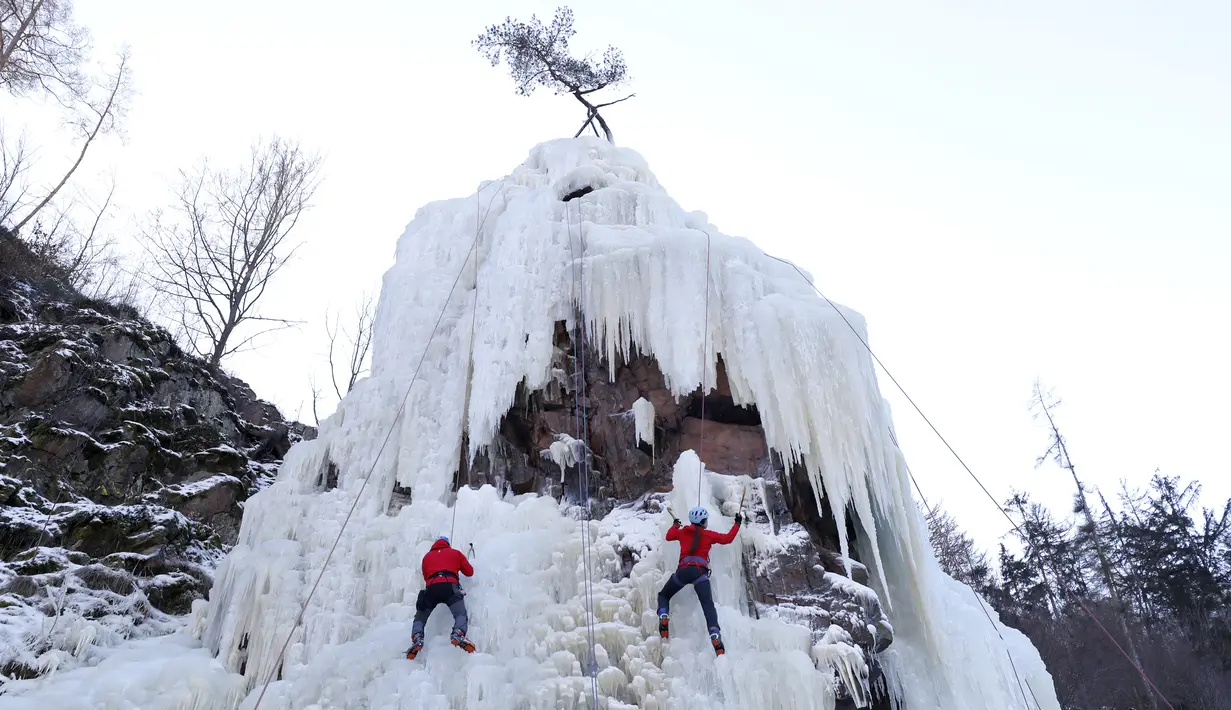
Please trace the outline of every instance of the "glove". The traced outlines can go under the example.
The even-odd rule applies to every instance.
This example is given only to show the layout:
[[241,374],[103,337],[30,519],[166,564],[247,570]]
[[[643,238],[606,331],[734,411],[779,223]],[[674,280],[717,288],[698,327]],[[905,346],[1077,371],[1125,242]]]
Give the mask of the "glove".
[[677,528],[683,527],[681,521],[675,518],[673,518],[673,526]]
[[742,525],[744,518],[742,513],[737,513],[734,519],[736,527]]

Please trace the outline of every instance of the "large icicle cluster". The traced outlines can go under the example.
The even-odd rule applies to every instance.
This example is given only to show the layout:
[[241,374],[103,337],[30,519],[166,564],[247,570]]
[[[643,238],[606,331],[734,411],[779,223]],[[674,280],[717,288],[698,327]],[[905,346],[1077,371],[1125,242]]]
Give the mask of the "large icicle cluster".
[[[396,264],[386,273],[376,320],[372,376],[356,385],[314,440],[293,447],[275,484],[249,501],[238,544],[221,567],[209,603],[199,603],[193,620],[204,646],[218,656],[179,654],[169,660],[199,693],[190,704],[142,704],[151,708],[233,708],[233,694],[248,691],[242,707],[252,708],[263,681],[278,671],[277,657],[337,539],[337,548],[297,627],[262,709],[417,708],[430,709],[585,708],[596,687],[602,708],[832,710],[834,673],[856,686],[868,669],[837,631],[815,644],[807,628],[747,616],[739,556],[754,553],[761,532],[749,526],[733,544],[713,552],[714,584],[729,655],[714,658],[694,595],[685,591],[673,601],[672,640],[663,645],[654,633],[654,596],[675,562],[678,546],[661,542],[669,519],[620,509],[586,526],[555,500],[531,495],[501,498],[493,488],[463,489],[450,508],[459,459],[488,445],[518,390],[557,386],[561,373],[552,367],[554,325],[583,313],[586,338],[613,366],[634,348],[655,358],[674,394],[714,385],[720,355],[736,403],[757,405],[769,446],[805,466],[818,498],[824,494],[843,534],[848,509],[856,516],[861,554],[894,621],[895,643],[883,656],[893,690],[910,710],[1027,708],[1004,649],[1045,710],[1059,710],[1050,679],[1033,647],[1018,632],[989,624],[971,591],[941,573],[930,551],[868,354],[846,322],[863,331],[863,319],[854,311],[835,312],[791,265],[768,257],[750,241],[722,234],[699,212],[686,212],[669,197],[637,153],[591,138],[542,143],[510,176],[484,184],[477,194],[422,207],[398,243]],[[473,542],[476,576],[467,582],[474,656],[448,646],[444,611],[431,618],[427,647],[417,661],[404,660],[422,556],[436,535],[449,533],[459,549]],[[672,505],[684,511],[701,496],[718,531],[731,522],[740,484],[718,474],[699,475],[700,461],[687,451],[676,464]],[[630,574],[621,579],[616,544],[645,551]],[[580,454],[563,439],[546,454],[564,468]],[[582,533],[589,536],[594,605],[585,593]],[[410,488],[412,503],[391,514],[386,512],[395,485]],[[593,622],[595,677],[587,677],[589,622]],[[340,472],[337,488],[325,484],[332,465]],[[561,199],[582,187],[594,188],[581,198]]]

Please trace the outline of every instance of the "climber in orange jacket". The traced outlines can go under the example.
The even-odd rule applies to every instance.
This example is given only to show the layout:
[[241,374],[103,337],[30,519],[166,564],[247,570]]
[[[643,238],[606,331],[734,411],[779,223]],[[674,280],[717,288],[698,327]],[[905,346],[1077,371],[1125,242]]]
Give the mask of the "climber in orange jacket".
[[466,556],[461,552],[451,547],[448,537],[440,536],[422,560],[422,573],[427,587],[419,592],[416,602],[416,612],[412,627],[412,646],[407,652],[406,658],[413,660],[423,646],[425,625],[431,614],[438,605],[443,604],[448,606],[454,617],[454,626],[451,636],[451,643],[470,653],[474,652],[475,646],[466,636],[468,620],[459,574],[472,576],[474,571]]
[[673,519],[673,525],[666,534],[666,541],[680,541],[680,559],[676,572],[671,576],[658,595],[659,632],[662,638],[668,638],[669,607],[670,599],[686,585],[692,585],[701,604],[716,655],[721,655],[725,653],[709,580],[709,551],[713,544],[730,544],[735,539],[744,518],[737,513],[733,527],[723,535],[706,529],[709,513],[703,506],[696,506],[689,511],[690,526],[682,527],[678,519]]

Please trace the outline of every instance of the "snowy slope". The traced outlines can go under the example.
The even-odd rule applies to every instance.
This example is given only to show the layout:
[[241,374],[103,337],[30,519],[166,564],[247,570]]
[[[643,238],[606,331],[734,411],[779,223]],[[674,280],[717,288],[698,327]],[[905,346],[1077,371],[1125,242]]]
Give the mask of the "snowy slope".
[[[843,320],[790,265],[768,258],[749,240],[720,234],[701,213],[683,211],[657,182],[640,155],[593,138],[542,143],[514,172],[469,196],[422,207],[398,243],[396,264],[386,273],[377,315],[372,374],[349,394],[313,441],[295,445],[275,484],[249,501],[238,544],[221,566],[209,602],[197,604],[192,629],[210,652],[169,652],[164,663],[195,690],[192,702],[141,700],[141,708],[233,708],[236,692],[251,709],[336,540],[339,544],[288,646],[282,677],[271,684],[260,708],[467,708],[584,708],[597,693],[602,708],[833,709],[833,671],[858,681],[863,658],[840,637],[814,641],[807,628],[747,616],[739,556],[754,553],[761,532],[750,527],[730,546],[714,548],[714,585],[729,655],[714,658],[695,597],[687,590],[673,602],[672,640],[663,645],[654,632],[654,596],[674,564],[679,546],[661,542],[670,517],[620,510],[587,526],[557,500],[531,495],[501,498],[494,488],[462,489],[453,509],[450,491],[459,459],[490,443],[521,382],[532,391],[552,384],[553,331],[580,308],[589,341],[613,363],[634,347],[656,358],[670,388],[681,396],[714,381],[720,353],[736,403],[756,404],[770,447],[806,464],[815,489],[838,516],[855,511],[862,550],[897,633],[883,659],[893,687],[910,710],[1027,707],[1005,650],[1044,710],[1058,710],[1050,677],[1023,635],[988,622],[969,589],[942,575],[930,551],[869,357]],[[428,625],[429,644],[416,662],[404,660],[422,556],[436,535],[449,533],[456,513],[455,547],[474,545],[476,577],[466,582],[476,654],[470,657],[447,644],[448,619],[441,609]],[[700,499],[712,510],[712,528],[725,531],[744,483],[700,470],[696,455],[686,451],[676,464],[671,506],[681,512]],[[129,708],[113,691],[56,703],[60,707]],[[14,707],[34,707],[58,686],[52,682],[31,685]],[[649,548],[623,579],[616,544]],[[395,484],[410,489],[413,503],[387,514]],[[337,488],[325,490],[330,462],[340,470]],[[560,198],[586,185],[594,191],[566,203]],[[845,317],[862,329],[862,317],[846,309]],[[92,686],[69,673],[61,682]]]

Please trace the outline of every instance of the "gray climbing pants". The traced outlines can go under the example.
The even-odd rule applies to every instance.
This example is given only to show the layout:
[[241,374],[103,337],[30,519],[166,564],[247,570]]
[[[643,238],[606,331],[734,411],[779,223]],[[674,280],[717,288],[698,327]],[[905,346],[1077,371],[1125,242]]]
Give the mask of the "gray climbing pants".
[[419,592],[416,602],[416,612],[412,627],[412,633],[419,634],[423,633],[427,620],[438,605],[443,604],[447,605],[454,618],[454,628],[465,635],[467,631],[468,618],[463,595],[459,584],[448,582],[429,584],[425,589]]

